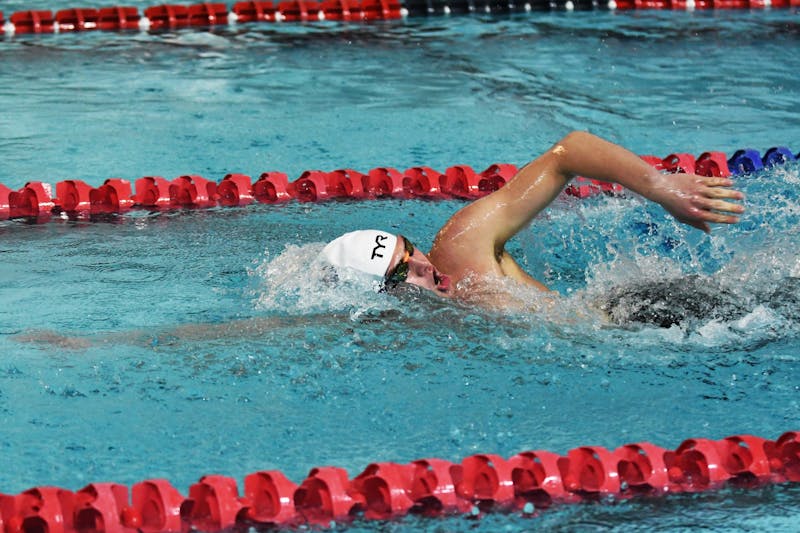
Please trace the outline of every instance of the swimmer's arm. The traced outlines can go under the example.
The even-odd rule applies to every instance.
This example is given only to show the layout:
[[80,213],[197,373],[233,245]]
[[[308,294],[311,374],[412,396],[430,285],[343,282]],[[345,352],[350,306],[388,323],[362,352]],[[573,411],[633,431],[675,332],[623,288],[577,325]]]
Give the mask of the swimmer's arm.
[[505,243],[532,220],[540,212],[556,198],[572,176],[561,170],[557,153],[564,149],[560,146],[570,137],[568,136],[553,148],[524,167],[502,188],[466,206],[453,215],[437,234],[429,256],[439,269],[455,277],[464,277],[471,274],[486,275],[507,275],[503,267],[504,263],[514,272],[522,270],[505,251]]
[[705,231],[710,232],[709,223],[723,223],[730,224],[738,222],[738,215],[744,212],[743,206],[728,200],[741,200],[745,197],[741,192],[729,188],[734,184],[729,178],[706,177],[689,174],[663,174],[634,154],[623,148],[586,132],[573,132],[554,146],[550,153],[558,152],[557,173],[570,179],[579,175],[584,177],[617,183],[659,204],[679,221]]
[[346,318],[337,314],[327,315],[272,317],[255,317],[218,323],[183,324],[174,326],[100,333],[86,336],[72,336],[50,330],[29,330],[11,337],[14,341],[48,347],[52,347],[70,350],[85,350],[93,347],[125,345],[155,348],[187,342],[208,341],[231,339],[256,339],[277,330],[288,332],[294,328],[300,328],[303,332],[309,321],[319,324],[340,324],[346,322]]
[[[501,257],[505,243],[554,200],[572,178],[579,175],[584,177],[617,183],[661,205],[678,220],[707,232],[710,228],[707,223],[734,223],[738,221],[737,214],[743,213],[743,207],[727,200],[742,200],[743,194],[728,188],[733,184],[728,178],[710,178],[687,174],[664,175],[630,151],[586,132],[572,132],[539,157],[524,167],[501,189],[467,206],[454,215],[437,235],[432,254],[445,245],[449,249],[445,255],[456,255],[455,263],[473,263],[470,267],[478,272],[488,271],[475,257],[475,251],[482,248],[496,261]],[[460,242],[460,247],[452,244]]]

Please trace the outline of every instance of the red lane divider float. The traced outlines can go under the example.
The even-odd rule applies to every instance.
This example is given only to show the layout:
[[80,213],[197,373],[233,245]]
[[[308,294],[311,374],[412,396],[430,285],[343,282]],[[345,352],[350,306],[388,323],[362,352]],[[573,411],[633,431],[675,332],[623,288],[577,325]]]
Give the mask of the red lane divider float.
[[278,471],[261,471],[246,475],[241,496],[235,479],[219,475],[206,475],[190,487],[186,498],[165,479],[146,480],[129,487],[114,483],[92,483],[75,492],[55,487],[34,487],[16,495],[0,495],[0,529],[8,533],[47,531],[64,533],[83,532],[145,533],[199,531],[213,532],[246,528],[324,526],[356,520],[387,520],[415,514],[431,517],[465,514],[476,517],[489,512],[509,512],[530,515],[555,505],[714,490],[727,485],[748,488],[775,483],[800,483],[800,432],[788,431],[774,441],[749,435],[731,436],[720,440],[688,439],[671,451],[646,442],[628,444],[611,451],[597,446],[578,447],[561,456],[547,451],[527,451],[507,458],[489,454],[474,454],[457,463],[435,458],[421,459],[405,464],[387,462],[370,464],[352,480],[343,468],[331,466],[315,467],[298,486]]
[[[224,25],[235,23],[264,22],[304,22],[316,20],[353,21],[387,20],[413,16],[470,12],[469,6],[462,0],[441,1],[437,0],[386,0],[279,0],[274,1],[240,1],[229,7],[226,3],[206,2],[188,5],[162,4],[145,8],[142,16],[136,7],[120,6],[101,8],[70,8],[57,11],[35,10],[15,12],[6,22],[0,11],[0,33],[38,34],[94,30],[114,31],[131,30],[157,30]],[[609,0],[595,4],[598,9],[636,10],[647,9],[680,10],[791,8],[800,6],[800,0]],[[491,2],[475,3],[474,10],[503,12],[553,9],[574,9],[576,3],[571,0],[553,3],[548,0],[531,0],[527,2],[510,2],[506,5]],[[582,8],[590,4],[582,3]]]
[[145,8],[141,14],[136,7],[120,6],[101,8],[78,8],[62,9],[55,12],[44,10],[30,10],[13,13],[7,22],[0,11],[0,32],[8,34],[38,34],[95,30],[111,31],[134,30],[169,30],[193,27],[204,27],[253,22],[302,22],[320,20],[361,21],[398,19],[406,14],[398,0],[327,0],[320,2],[310,0],[256,1],[237,2],[230,9],[226,3],[207,2],[188,5],[174,4],[162,4]]
[[[340,199],[409,198],[474,200],[499,189],[517,173],[518,168],[510,164],[494,164],[479,173],[467,165],[454,165],[441,173],[429,167],[412,167],[402,172],[388,167],[374,168],[365,174],[352,169],[341,169],[330,172],[309,169],[291,183],[286,174],[279,172],[265,172],[256,180],[245,174],[228,174],[218,183],[196,175],[184,175],[170,181],[160,176],[146,176],[135,180],[133,189],[128,180],[112,178],[95,188],[80,180],[64,180],[56,184],[54,198],[52,186],[41,182],[29,182],[17,192],[0,183],[0,220],[18,218],[46,221],[54,214],[77,217],[121,213],[134,208],[160,210],[243,206],[253,203],[277,204],[291,201],[314,202]],[[646,155],[641,158],[662,172],[675,173],[681,172],[723,177],[752,173],[771,166],[784,164],[798,159],[787,147],[772,147],[762,156],[754,149],[737,150],[730,159],[723,152],[704,152],[699,156],[683,153],[673,153],[664,158]],[[577,177],[565,188],[565,193],[580,198],[586,198],[600,194],[619,194],[624,191],[620,185]]]
[[118,7],[98,8],[97,23],[96,29],[107,31],[121,31],[138,30],[140,26],[141,17],[138,11],[135,7]]

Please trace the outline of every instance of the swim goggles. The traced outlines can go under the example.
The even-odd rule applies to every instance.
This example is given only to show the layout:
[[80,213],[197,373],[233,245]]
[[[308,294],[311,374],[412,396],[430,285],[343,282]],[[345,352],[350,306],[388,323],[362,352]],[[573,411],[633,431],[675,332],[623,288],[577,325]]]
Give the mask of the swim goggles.
[[406,281],[409,273],[409,261],[414,252],[414,245],[407,239],[401,235],[400,237],[403,241],[405,249],[404,256],[393,270],[385,276],[385,282],[390,285],[393,286]]

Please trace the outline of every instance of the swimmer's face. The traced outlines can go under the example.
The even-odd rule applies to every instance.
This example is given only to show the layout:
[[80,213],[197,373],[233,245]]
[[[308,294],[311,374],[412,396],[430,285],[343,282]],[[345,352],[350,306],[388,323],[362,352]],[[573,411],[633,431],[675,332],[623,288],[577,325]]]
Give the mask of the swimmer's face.
[[436,269],[425,254],[404,237],[400,236],[397,242],[391,262],[387,272],[386,283],[390,286],[400,283],[409,283],[431,291],[443,297],[451,297],[450,278]]

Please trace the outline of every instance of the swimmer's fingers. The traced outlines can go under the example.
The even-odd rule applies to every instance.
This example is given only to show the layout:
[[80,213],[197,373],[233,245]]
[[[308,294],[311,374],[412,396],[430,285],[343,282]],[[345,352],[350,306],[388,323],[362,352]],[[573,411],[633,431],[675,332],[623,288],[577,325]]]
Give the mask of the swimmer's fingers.
[[739,222],[739,217],[734,215],[729,215],[712,211],[707,213],[705,217],[704,217],[707,222],[726,224],[734,224]]
[[689,217],[678,219],[683,222],[699,229],[705,232],[710,232],[709,223],[728,224],[734,224],[739,222],[738,215],[744,212],[744,207],[738,204],[717,199],[712,199],[700,197],[696,197],[694,205],[689,212]]
[[724,199],[743,200],[745,195],[739,191],[734,189],[713,187],[708,187],[705,192],[705,195],[710,198]]
[[718,223],[733,224],[739,221],[738,215],[744,213],[745,209],[743,205],[727,201],[728,200],[744,200],[744,194],[737,190],[729,188],[733,185],[733,181],[728,178],[703,178],[703,183],[706,187],[704,194],[705,197],[699,202],[705,212],[703,217],[707,222]]
[[700,206],[707,211],[712,211],[724,213],[742,214],[745,210],[743,205],[719,199],[704,198],[699,201]]
[[733,182],[730,178],[716,177],[707,177],[690,174],[674,174],[665,179],[665,183],[657,186],[652,198],[658,202],[679,221],[708,233],[710,229],[709,223],[717,223],[732,224],[738,222],[738,215],[744,212],[744,207],[734,202],[744,199],[744,194],[732,188]]
[[738,222],[738,217],[730,215],[726,215],[703,209],[698,208],[691,210],[692,218],[678,218],[679,221],[696,228],[706,233],[710,233],[710,228],[709,223],[733,224]]
[[698,176],[703,184],[709,187],[732,187],[734,183],[730,178],[720,177],[702,177]]
[[701,177],[700,181],[704,187],[704,191],[705,195],[711,198],[724,198],[740,200],[744,200],[744,194],[740,191],[733,189],[734,183],[730,178],[718,177]]

